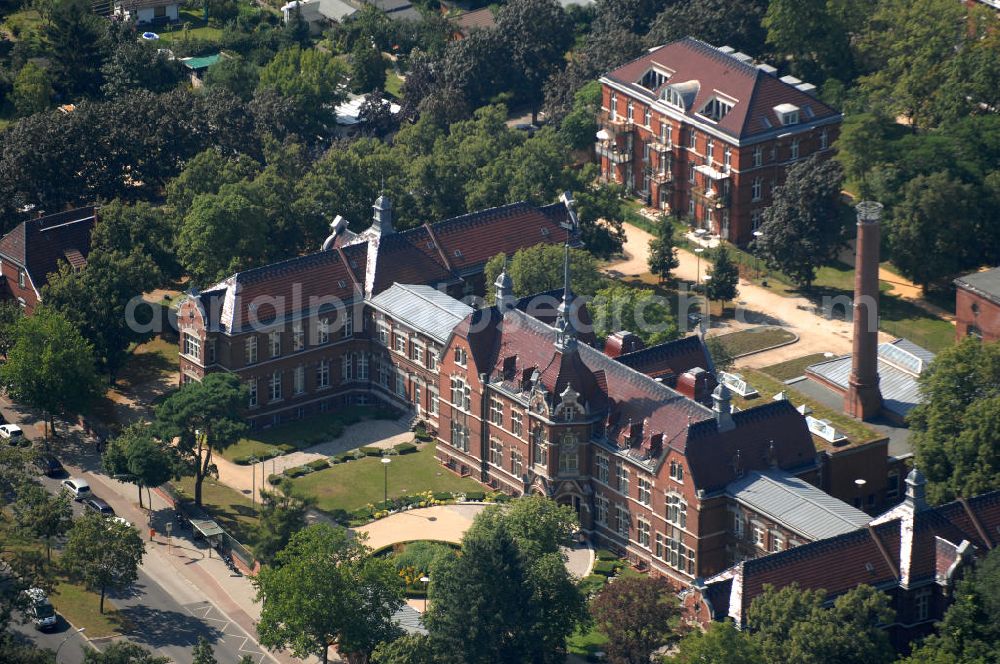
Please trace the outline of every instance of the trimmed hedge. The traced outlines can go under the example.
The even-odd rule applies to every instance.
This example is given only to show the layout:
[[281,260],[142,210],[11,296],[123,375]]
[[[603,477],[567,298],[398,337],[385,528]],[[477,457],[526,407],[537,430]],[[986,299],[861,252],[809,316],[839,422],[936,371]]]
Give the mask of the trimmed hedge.
[[419,441],[425,443],[433,441],[434,437],[430,433],[424,432],[418,432],[415,437]]
[[352,460],[356,458],[352,453],[344,453],[335,457],[337,463],[345,463]]
[[485,499],[485,493],[481,491],[472,491],[470,492],[466,492],[466,500],[479,502]]
[[296,478],[302,476],[306,474],[311,471],[306,467],[302,466],[285,469],[283,472],[284,475],[290,478]]
[[404,442],[397,444],[392,448],[400,455],[406,454],[413,453],[417,451],[417,446],[411,443]]
[[327,459],[317,459],[305,464],[311,468],[315,471],[322,470],[328,468],[330,465]]
[[363,456],[367,456],[376,457],[382,456],[382,449],[377,447],[369,446],[364,446],[357,449]]
[[615,572],[616,566],[613,561],[599,560],[594,565],[593,570],[593,574],[607,577],[612,576]]
[[450,492],[438,492],[433,494],[433,499],[439,501],[447,501],[453,499],[453,494]]
[[268,483],[274,486],[278,485],[282,480],[283,476],[279,474],[270,474],[267,479]]

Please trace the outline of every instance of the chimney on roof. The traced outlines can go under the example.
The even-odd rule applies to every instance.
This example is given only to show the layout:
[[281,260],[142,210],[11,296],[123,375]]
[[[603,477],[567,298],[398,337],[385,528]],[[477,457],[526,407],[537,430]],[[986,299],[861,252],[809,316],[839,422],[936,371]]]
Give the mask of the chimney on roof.
[[394,233],[392,214],[392,204],[390,198],[383,193],[376,200],[373,206],[374,213],[373,218],[372,229],[384,235]]
[[852,362],[848,391],[845,395],[845,411],[853,417],[868,420],[878,415],[882,407],[878,371],[878,327],[880,220],[883,206],[878,202],[862,201],[856,206],[857,218],[857,229],[855,271],[855,288],[853,308],[853,339]]
[[906,486],[906,491],[904,503],[912,508],[914,512],[921,511],[927,507],[925,492],[926,482],[925,477],[918,468],[914,468],[907,476],[905,480]]
[[755,66],[762,71],[770,75],[775,76],[777,72],[777,68],[767,63],[760,63]]
[[701,367],[695,367],[685,372],[679,376],[676,385],[677,391],[692,400],[705,404],[710,396],[710,382],[709,384],[710,373]]
[[817,97],[817,89],[815,85],[807,82],[804,82],[794,86],[799,90],[813,97]]
[[721,432],[729,431],[735,428],[735,424],[732,417],[731,393],[728,387],[724,384],[719,384],[712,393],[713,409],[716,415],[717,429]]
[[626,330],[622,330],[614,333],[608,336],[605,342],[604,349],[604,353],[610,357],[615,358],[621,355],[634,352],[645,348],[645,344],[640,337]]
[[514,307],[514,301],[512,281],[507,272],[507,260],[505,256],[503,269],[494,282],[495,290],[495,301],[500,310],[501,314]]

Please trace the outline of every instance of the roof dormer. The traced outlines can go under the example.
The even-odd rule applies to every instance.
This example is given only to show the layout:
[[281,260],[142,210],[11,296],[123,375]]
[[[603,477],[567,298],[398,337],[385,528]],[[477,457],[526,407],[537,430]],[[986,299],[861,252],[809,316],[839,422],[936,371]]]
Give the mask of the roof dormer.
[[732,109],[737,101],[716,93],[706,102],[698,112],[698,114],[716,123],[721,121]]
[[775,106],[773,109],[779,120],[782,126],[788,126],[798,124],[800,120],[800,111],[799,107],[789,103],[785,103]]
[[686,112],[692,105],[700,89],[700,82],[696,80],[687,81],[668,85],[661,94],[661,99],[669,105]]
[[673,72],[665,70],[654,65],[646,71],[638,81],[639,85],[651,91],[657,91],[669,80]]

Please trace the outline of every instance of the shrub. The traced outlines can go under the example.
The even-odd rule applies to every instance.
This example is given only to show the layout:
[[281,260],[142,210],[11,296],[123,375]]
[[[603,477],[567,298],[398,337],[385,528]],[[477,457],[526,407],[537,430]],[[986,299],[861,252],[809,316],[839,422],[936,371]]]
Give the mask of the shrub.
[[245,466],[250,464],[250,456],[238,456],[233,459],[233,462],[238,465]]
[[433,494],[433,499],[437,501],[447,501],[453,499],[453,494],[450,492],[438,492]]
[[611,576],[615,573],[616,567],[615,563],[611,561],[599,560],[594,565],[593,570],[593,574],[601,575],[605,577]]
[[618,557],[612,552],[606,549],[599,549],[595,552],[597,560],[604,561],[617,561]]
[[344,453],[335,457],[338,463],[345,463],[352,460],[356,458],[354,454],[350,452]]
[[412,453],[417,451],[417,446],[411,443],[404,442],[397,444],[392,448],[400,455]]
[[414,576],[418,578],[424,575],[430,574],[441,559],[455,555],[455,549],[447,544],[431,541],[417,541],[407,543],[402,551],[393,556],[393,563],[398,572],[410,568],[417,572]]
[[592,574],[583,578],[580,582],[578,587],[583,595],[589,596],[599,591],[608,581],[607,577],[599,574]]
[[343,423],[335,421],[328,426],[326,431],[326,435],[329,439],[333,439],[338,438],[343,434],[345,427]]
[[281,474],[270,474],[267,479],[268,483],[274,486],[278,485],[283,479],[284,479]]
[[283,472],[284,475],[290,478],[297,478],[310,472],[310,469],[304,466],[299,466],[286,469]]
[[310,462],[306,465],[315,471],[321,470],[329,467],[330,465],[327,459],[317,459]]
[[328,462],[332,465],[335,464],[339,464],[344,462],[344,460],[341,455],[336,455],[338,456],[333,456],[328,458]]
[[286,443],[275,446],[285,454],[297,451],[297,448],[293,445]]
[[375,457],[382,456],[382,452],[381,448],[370,446],[363,446],[357,450],[364,456],[368,456]]
[[481,491],[472,491],[466,493],[466,500],[471,501],[476,501],[476,502],[484,500],[485,496],[485,493]]

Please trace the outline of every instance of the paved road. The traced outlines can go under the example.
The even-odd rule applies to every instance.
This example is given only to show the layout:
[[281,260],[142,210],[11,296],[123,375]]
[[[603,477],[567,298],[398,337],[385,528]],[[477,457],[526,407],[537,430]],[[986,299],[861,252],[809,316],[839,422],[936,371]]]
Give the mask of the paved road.
[[[147,554],[139,571],[138,581],[132,589],[120,594],[108,594],[127,626],[125,636],[178,663],[191,662],[193,649],[202,635],[210,641],[220,664],[235,664],[245,655],[250,655],[255,663],[272,662],[272,658],[262,651],[251,636],[204,596],[201,591],[186,579],[163,567],[158,555],[152,555],[152,549],[160,545],[147,543]],[[76,664],[82,661],[79,648],[83,643],[83,636],[72,633],[72,628],[61,619],[58,630],[47,634],[39,632],[30,625],[18,626],[18,631],[27,636],[40,646],[55,650],[66,637],[71,637],[60,652],[59,663]],[[43,478],[41,483],[52,492],[58,491],[62,478]],[[121,507],[116,495],[102,495],[95,490],[95,494]],[[135,524],[137,513],[124,513],[125,517]],[[84,511],[82,505],[74,503],[74,512],[78,515]]]

